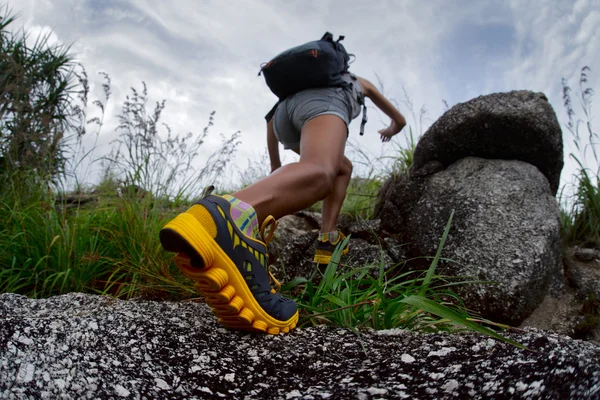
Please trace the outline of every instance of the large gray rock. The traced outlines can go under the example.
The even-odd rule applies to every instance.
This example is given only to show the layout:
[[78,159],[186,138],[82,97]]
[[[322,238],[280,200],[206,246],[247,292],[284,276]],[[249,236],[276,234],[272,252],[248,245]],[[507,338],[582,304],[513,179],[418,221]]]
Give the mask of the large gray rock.
[[0,397],[7,399],[94,399],[98,398],[241,399],[408,399],[504,398],[585,399],[599,398],[600,390],[600,348],[592,344],[537,330],[506,334],[534,351],[528,351],[476,334],[421,334],[401,330],[361,331],[360,337],[348,330],[331,327],[298,328],[286,335],[274,336],[226,331],[219,326],[206,304],[183,302],[122,301],[98,296],[72,294],[41,300],[34,300],[11,294],[1,294],[0,299]]
[[[468,306],[495,321],[517,325],[539,305],[547,293],[550,283],[561,275],[560,213],[557,203],[550,190],[547,179],[533,166],[521,161],[487,160],[479,158],[465,158],[423,180],[419,185],[419,196],[416,202],[398,197],[394,199],[399,227],[412,255],[434,256],[444,229],[453,209],[452,228],[441,256],[455,261],[442,263],[439,272],[451,276],[469,276],[478,280],[500,282],[496,284],[458,286],[454,288],[462,297]],[[395,188],[392,192],[396,195],[403,194],[405,190]],[[415,186],[413,179],[399,185]]]
[[411,169],[410,173],[394,175],[390,176],[384,183],[378,194],[374,212],[375,217],[381,221],[381,230],[380,234],[386,236],[395,235],[401,242],[405,242],[410,239],[410,235],[403,235],[407,232],[403,228],[405,223],[404,218],[409,214],[419,201],[430,176],[444,169],[444,166],[439,162],[433,161],[418,170]]
[[563,146],[561,129],[554,111],[544,94],[527,91],[515,91],[507,93],[497,93],[478,97],[467,102],[458,104],[448,111],[432,125],[419,141],[414,154],[414,169],[419,170],[431,162],[440,162],[445,168],[460,159],[470,156],[493,159],[522,160],[535,166],[548,178],[553,196],[557,193],[563,162]]

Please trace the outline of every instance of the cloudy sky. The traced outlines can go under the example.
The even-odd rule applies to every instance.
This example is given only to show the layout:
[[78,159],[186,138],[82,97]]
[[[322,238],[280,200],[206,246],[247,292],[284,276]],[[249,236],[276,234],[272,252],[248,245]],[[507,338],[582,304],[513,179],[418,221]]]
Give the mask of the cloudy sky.
[[[112,98],[108,106],[106,123],[99,139],[99,152],[106,151],[110,140],[114,139],[115,116],[131,86],[140,87],[142,80],[147,83],[151,100],[167,99],[164,120],[176,133],[201,132],[212,110],[216,111],[212,137],[205,149],[207,153],[219,143],[219,132],[228,135],[240,130],[242,143],[234,161],[237,166],[244,167],[249,159],[256,159],[266,149],[264,116],[276,99],[257,74],[261,64],[288,47],[319,38],[326,31],[347,36],[343,45],[357,57],[350,70],[376,83],[380,79],[388,96],[397,100],[400,108],[416,131],[423,131],[445,111],[444,101],[451,106],[483,94],[521,89],[545,92],[563,125],[566,121],[561,95],[561,78],[566,78],[576,88],[581,68],[586,65],[592,68],[589,76],[592,87],[597,88],[600,82],[600,0],[479,1],[457,0],[370,0],[8,0],[9,7],[20,15],[17,22],[34,36],[39,32],[50,33],[52,41],[70,44],[76,57],[82,62],[93,81],[94,95],[100,95],[100,70],[112,77]],[[351,143],[375,156],[390,152],[394,145],[378,142],[376,133],[387,120],[372,108],[364,137],[358,136],[359,118],[351,126]],[[404,104],[404,92],[411,97],[416,115],[423,105],[428,113],[421,127]],[[569,133],[563,126],[567,150],[571,149]],[[563,173],[563,183],[568,177],[568,167]],[[394,141],[404,143],[400,134]],[[288,162],[296,157],[285,155]]]

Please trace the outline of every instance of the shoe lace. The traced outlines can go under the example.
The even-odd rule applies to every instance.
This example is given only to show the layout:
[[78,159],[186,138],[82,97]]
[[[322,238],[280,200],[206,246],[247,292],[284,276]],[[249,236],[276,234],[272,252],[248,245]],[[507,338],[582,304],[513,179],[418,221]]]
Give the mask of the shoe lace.
[[[265,244],[267,247],[273,237],[276,228],[278,224],[273,216],[269,215],[263,222],[260,229],[260,234],[261,238]],[[274,276],[271,272],[267,262],[267,271],[273,283],[277,289],[271,287],[271,293],[274,294],[281,290],[281,284]],[[268,233],[265,232],[269,229]]]

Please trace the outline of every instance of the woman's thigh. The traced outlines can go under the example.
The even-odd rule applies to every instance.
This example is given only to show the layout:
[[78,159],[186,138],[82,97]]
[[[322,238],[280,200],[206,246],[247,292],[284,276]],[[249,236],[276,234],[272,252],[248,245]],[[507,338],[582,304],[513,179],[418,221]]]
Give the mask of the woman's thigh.
[[[346,138],[348,133],[348,128],[351,118],[351,104],[348,103],[348,98],[345,94],[343,88],[321,88],[306,90],[296,94],[283,101],[277,108],[274,119],[274,131],[279,141],[283,144],[285,149],[291,149],[297,152],[299,151],[304,126],[314,118],[325,115],[333,115],[338,117],[343,123],[345,128]],[[327,140],[328,131],[322,131],[323,140]]]

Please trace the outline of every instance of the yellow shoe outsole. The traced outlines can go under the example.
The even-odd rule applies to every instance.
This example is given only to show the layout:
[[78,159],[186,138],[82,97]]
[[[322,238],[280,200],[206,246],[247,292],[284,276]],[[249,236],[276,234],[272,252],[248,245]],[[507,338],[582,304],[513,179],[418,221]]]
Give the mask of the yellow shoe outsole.
[[221,325],[232,329],[257,332],[264,332],[275,335],[288,332],[296,327],[299,316],[298,311],[286,321],[277,320],[268,314],[257,302],[237,267],[203,226],[194,216],[184,212],[167,224],[160,232],[161,242],[165,250],[177,253],[174,260],[178,268],[188,277],[196,282],[195,287],[204,297]]
[[[328,251],[316,250],[315,255],[313,261],[318,264],[329,264],[330,261],[332,256],[332,253]],[[347,248],[342,251],[342,255],[346,255],[348,253],[349,249]]]
[[329,264],[331,257],[331,255],[327,255],[315,254],[314,261],[315,263],[320,264]]

